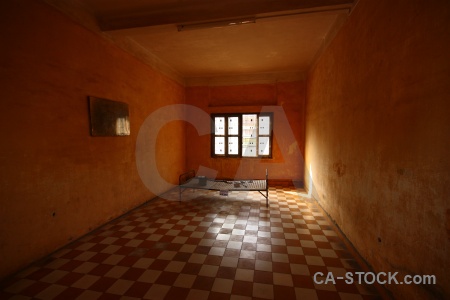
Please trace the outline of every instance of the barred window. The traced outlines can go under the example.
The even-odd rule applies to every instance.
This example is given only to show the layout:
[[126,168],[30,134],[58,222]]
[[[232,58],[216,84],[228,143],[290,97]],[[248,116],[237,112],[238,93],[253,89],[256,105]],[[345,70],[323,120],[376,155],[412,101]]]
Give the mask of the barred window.
[[272,157],[272,137],[273,113],[244,113],[242,114],[212,114],[212,121],[213,131],[211,145],[212,147],[211,152],[213,157]]

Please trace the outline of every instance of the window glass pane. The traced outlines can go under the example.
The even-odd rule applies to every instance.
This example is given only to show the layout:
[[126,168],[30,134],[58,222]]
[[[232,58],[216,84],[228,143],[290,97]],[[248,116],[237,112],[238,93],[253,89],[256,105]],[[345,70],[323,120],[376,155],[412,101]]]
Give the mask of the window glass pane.
[[239,141],[238,137],[229,137],[228,140],[228,154],[237,155],[238,153],[239,145]]
[[224,155],[225,153],[225,138],[223,137],[215,137],[215,154],[218,155]]
[[238,135],[239,133],[239,118],[237,117],[228,117],[228,135]]
[[257,115],[255,114],[244,114],[242,119],[243,121],[242,127],[243,129],[243,133],[242,131],[243,137],[256,137],[257,133],[256,134],[257,119]]
[[242,155],[245,156],[249,157],[253,157],[257,156],[256,146],[256,138],[243,138],[242,151]]
[[224,135],[225,133],[225,118],[223,117],[215,117],[214,123],[215,127],[215,134],[218,135]]
[[257,155],[256,147],[246,146],[248,147],[244,146],[242,148],[242,156],[245,157],[256,157]]
[[269,135],[270,133],[270,117],[268,116],[260,116],[259,119],[259,134],[262,135]]
[[259,155],[269,155],[270,153],[270,141],[269,137],[259,137]]
[[243,146],[250,147],[255,147],[257,146],[256,142],[256,138],[243,138],[242,141]]

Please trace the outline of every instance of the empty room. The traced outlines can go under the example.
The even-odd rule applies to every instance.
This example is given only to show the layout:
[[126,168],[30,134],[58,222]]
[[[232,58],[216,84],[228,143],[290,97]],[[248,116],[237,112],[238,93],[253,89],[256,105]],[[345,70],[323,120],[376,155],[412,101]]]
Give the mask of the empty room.
[[216,0],[7,0],[0,3],[0,101],[2,107],[0,161],[0,299],[372,299],[450,299],[450,3],[446,0],[314,0]]

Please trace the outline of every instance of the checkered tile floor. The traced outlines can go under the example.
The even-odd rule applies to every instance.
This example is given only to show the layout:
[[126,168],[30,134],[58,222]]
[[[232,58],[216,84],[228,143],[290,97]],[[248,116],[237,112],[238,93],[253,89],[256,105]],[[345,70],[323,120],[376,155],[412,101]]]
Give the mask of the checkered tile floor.
[[336,284],[315,284],[312,277],[316,272],[331,273],[341,277],[346,272],[362,271],[358,264],[321,211],[314,202],[300,196],[295,189],[277,187],[269,190],[270,207],[266,207],[264,198],[257,192],[230,192],[228,196],[220,196],[218,191],[186,190],[182,202],[178,202],[178,190],[174,190],[123,216],[53,254],[46,260],[21,272],[0,285],[0,299],[215,299],[381,299],[374,287],[355,284],[349,285],[337,279]]

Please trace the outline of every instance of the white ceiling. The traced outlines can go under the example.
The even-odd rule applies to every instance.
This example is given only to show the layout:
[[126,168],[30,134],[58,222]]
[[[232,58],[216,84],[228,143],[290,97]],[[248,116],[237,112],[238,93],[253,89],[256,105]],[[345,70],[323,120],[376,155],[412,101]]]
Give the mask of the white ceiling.
[[[83,9],[85,14],[91,16],[101,32],[117,41],[126,39],[130,43],[160,60],[181,77],[190,78],[227,76],[247,74],[289,72],[306,72],[329,39],[345,19],[353,5],[353,0],[225,0],[218,1],[208,0],[71,0],[78,5],[61,6],[60,1],[49,0],[50,3],[72,16],[74,9]],[[220,20],[232,20],[240,18],[254,18],[257,22],[249,24],[216,28],[206,28],[182,31],[177,31],[177,25],[205,23]]]

